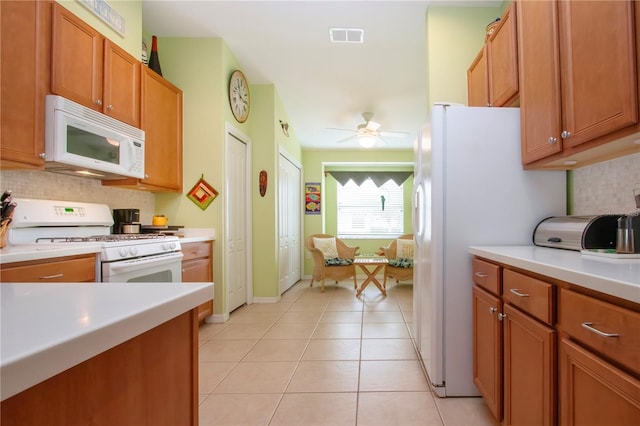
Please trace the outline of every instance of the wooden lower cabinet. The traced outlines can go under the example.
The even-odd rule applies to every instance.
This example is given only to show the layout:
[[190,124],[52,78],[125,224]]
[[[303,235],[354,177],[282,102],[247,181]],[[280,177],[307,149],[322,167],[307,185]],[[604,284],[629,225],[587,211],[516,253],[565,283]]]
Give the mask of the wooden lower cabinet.
[[551,328],[540,323],[506,303],[503,308],[504,316],[504,373],[504,425],[553,425],[555,421],[556,397],[555,389],[556,365],[556,331]]
[[474,383],[483,397],[485,402],[495,418],[500,420],[502,416],[502,404],[503,400],[502,387],[502,328],[501,323],[497,318],[497,314],[502,310],[502,304],[500,299],[477,286],[473,286],[473,345],[474,351],[473,374]]
[[177,425],[194,426],[198,425],[198,336],[195,310],[191,310],[119,345],[102,353],[1,402],[1,425],[6,426],[79,426],[92,425],[96,426],[135,425],[173,426]]
[[473,324],[474,382],[491,412],[502,425],[571,425],[616,426],[640,424],[640,305],[583,289],[579,286],[478,258],[473,258]]
[[[182,263],[182,282],[213,282],[213,241],[203,241],[183,244],[181,249],[184,256]],[[207,317],[213,314],[213,299],[198,306],[198,319],[201,323]]]
[[73,282],[96,282],[96,259],[95,254],[71,256],[54,259],[52,258],[34,261],[28,261],[5,264],[0,266],[0,282],[7,283],[29,282],[34,283]]
[[563,339],[560,343],[559,368],[559,393],[560,399],[559,416],[561,425],[638,425],[640,421],[640,380],[613,366],[589,351],[568,340]]

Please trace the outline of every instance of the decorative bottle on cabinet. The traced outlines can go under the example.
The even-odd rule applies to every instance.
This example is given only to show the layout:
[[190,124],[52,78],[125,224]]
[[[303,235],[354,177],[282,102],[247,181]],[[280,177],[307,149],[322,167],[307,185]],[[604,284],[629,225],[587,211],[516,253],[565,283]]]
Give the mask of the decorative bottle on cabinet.
[[149,58],[148,65],[151,69],[161,76],[162,74],[157,48],[157,37],[152,35],[152,44],[151,53]]

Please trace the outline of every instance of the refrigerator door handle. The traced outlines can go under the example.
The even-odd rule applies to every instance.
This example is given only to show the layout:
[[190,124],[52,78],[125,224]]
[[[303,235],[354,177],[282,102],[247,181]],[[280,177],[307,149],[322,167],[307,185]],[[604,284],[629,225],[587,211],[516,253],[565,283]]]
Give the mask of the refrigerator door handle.
[[414,231],[417,236],[417,241],[420,241],[423,235],[424,227],[423,219],[422,214],[422,210],[420,207],[422,203],[422,191],[423,193],[422,183],[420,183],[415,187],[413,201],[414,202],[413,209],[413,225]]

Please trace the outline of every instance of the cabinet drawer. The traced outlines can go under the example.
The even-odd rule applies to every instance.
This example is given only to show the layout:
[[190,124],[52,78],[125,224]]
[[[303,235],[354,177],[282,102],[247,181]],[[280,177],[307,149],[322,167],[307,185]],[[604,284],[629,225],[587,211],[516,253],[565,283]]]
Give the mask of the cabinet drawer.
[[543,281],[509,270],[505,269],[503,273],[503,299],[507,302],[521,309],[536,318],[548,324],[553,324],[553,286]]
[[559,326],[573,338],[598,351],[604,355],[640,374],[640,314],[569,290],[561,289],[559,304]]
[[212,255],[212,251],[211,242],[207,241],[197,242],[192,243],[182,244],[181,250],[183,254],[183,261],[187,261],[193,259],[206,257],[210,257]]
[[96,264],[95,255],[90,256],[62,258],[65,260],[51,261],[51,258],[44,261],[24,262],[3,266],[0,275],[1,281],[5,283],[28,282],[40,283],[51,282],[95,282]]
[[473,282],[479,286],[497,295],[501,295],[501,280],[500,267],[491,263],[475,258],[474,257],[472,266],[473,274]]

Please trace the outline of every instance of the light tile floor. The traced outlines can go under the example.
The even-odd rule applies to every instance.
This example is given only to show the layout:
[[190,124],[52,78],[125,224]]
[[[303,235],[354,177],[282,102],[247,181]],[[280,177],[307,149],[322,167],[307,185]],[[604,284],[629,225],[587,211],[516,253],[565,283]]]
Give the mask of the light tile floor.
[[303,280],[288,290],[277,304],[254,304],[242,307],[232,313],[225,324],[206,324],[200,327],[200,362],[199,367],[200,425],[302,425],[306,426],[323,425],[444,425],[449,426],[496,425],[481,398],[439,398],[431,392],[409,336],[412,314],[412,285],[390,285],[385,299],[374,286],[369,286],[358,300],[350,280],[327,286],[323,294],[317,286],[309,289],[309,280]]

